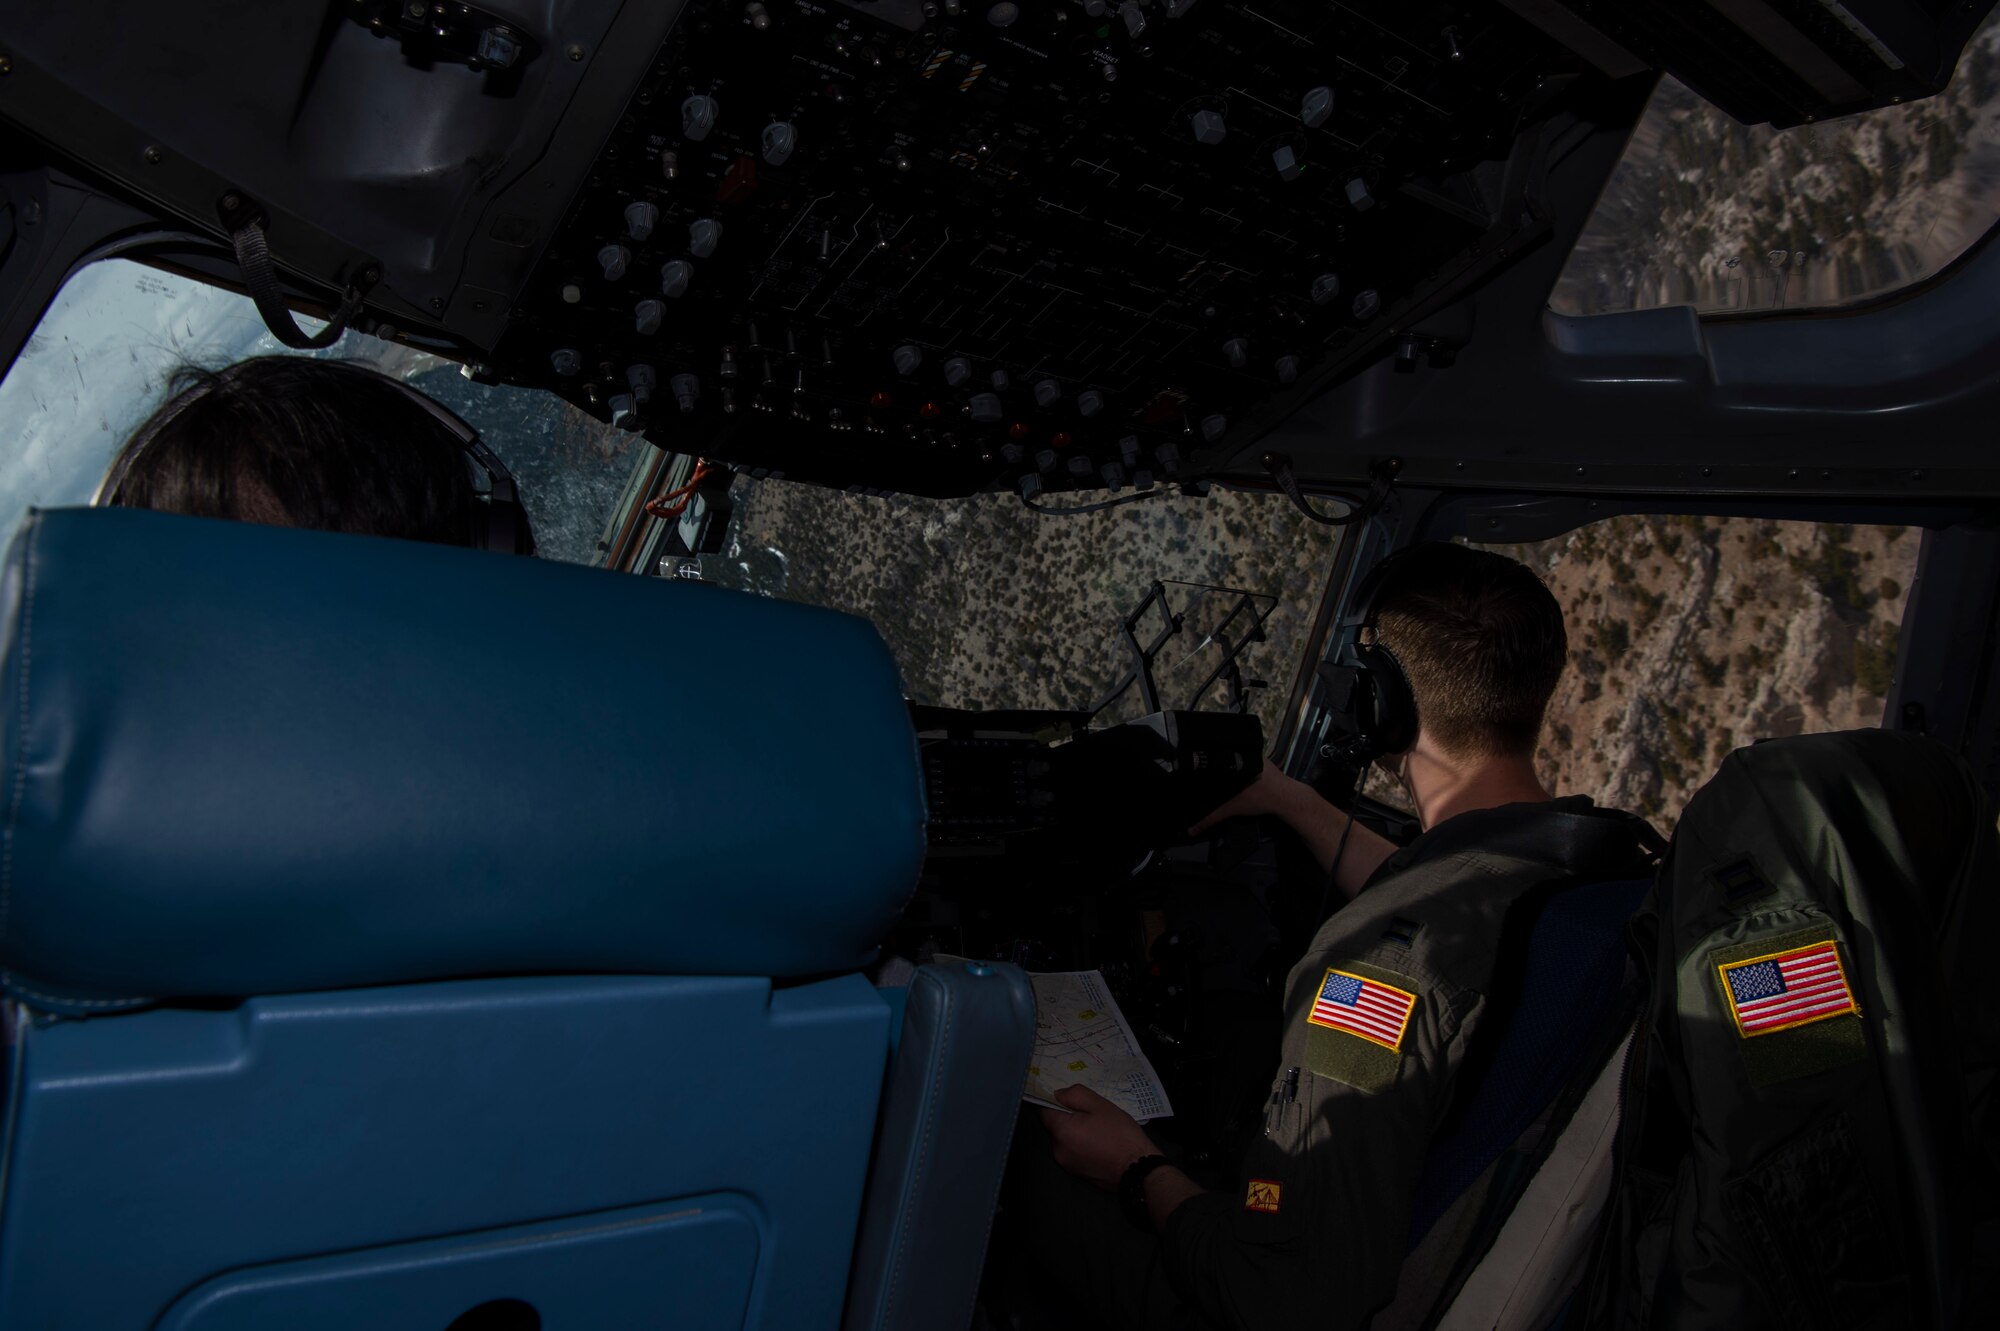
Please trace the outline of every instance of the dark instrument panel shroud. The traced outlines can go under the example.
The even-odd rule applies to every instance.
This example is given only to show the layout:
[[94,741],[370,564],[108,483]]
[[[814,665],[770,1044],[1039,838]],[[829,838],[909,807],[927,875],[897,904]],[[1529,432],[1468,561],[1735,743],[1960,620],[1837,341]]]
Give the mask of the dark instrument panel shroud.
[[[1039,503],[1062,491],[1272,483],[1264,452],[1292,452],[1307,484],[1356,483],[1345,427],[1296,424],[1390,356],[1398,368],[1465,366],[1531,340],[1544,291],[1500,284],[1568,244],[1662,70],[1746,121],[1790,125],[1925,96],[1941,87],[1992,0],[822,0],[328,0],[313,23],[255,0],[89,6],[19,6],[0,19],[0,120],[25,161],[44,151],[141,218],[115,246],[212,281],[242,283],[233,241],[254,221],[285,285],[266,302],[354,315],[353,327],[464,361],[475,379],[548,389],[676,454],[856,491],[948,496],[1011,490]],[[1372,387],[1359,416],[1395,415]],[[148,216],[186,230],[142,236]]]

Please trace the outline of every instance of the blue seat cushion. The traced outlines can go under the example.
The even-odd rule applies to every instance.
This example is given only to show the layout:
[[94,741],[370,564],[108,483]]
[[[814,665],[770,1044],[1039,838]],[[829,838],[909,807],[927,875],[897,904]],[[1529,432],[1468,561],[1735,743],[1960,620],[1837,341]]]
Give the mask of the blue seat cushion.
[[0,590],[6,640],[1,695],[0,964],[11,992],[43,1006],[94,1011],[152,999],[222,998],[478,975],[589,972],[803,976],[864,966],[914,886],[923,851],[924,806],[915,746],[894,663],[870,624],[852,617],[696,585],[430,545],[113,509],[33,513],[15,539]]

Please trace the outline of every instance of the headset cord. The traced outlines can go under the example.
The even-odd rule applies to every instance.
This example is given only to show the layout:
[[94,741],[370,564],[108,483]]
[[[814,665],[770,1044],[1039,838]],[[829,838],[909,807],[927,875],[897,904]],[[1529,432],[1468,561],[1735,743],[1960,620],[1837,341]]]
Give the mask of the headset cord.
[[[1337,883],[1337,875],[1347,842],[1356,820],[1351,808],[1347,812],[1347,821],[1336,844],[1335,852],[1326,875],[1318,910],[1315,916],[1314,933],[1325,923],[1329,915],[1329,903]],[[1357,786],[1356,794],[1357,800],[1361,788]],[[1361,784],[1365,785],[1365,775]]]

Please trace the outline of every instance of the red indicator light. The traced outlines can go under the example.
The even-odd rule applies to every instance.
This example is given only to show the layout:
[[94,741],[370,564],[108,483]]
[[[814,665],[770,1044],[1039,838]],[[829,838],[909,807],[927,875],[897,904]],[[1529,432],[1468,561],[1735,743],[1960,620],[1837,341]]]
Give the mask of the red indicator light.
[[934,402],[926,402],[919,409],[919,414],[925,419],[937,419],[942,413],[940,406]]
[[1066,431],[1056,431],[1051,438],[1052,445],[1057,448],[1067,448],[1072,442],[1072,436]]
[[876,391],[871,396],[869,400],[871,406],[876,409],[886,409],[891,405],[893,400],[891,394],[883,391]]
[[1030,428],[1025,422],[1017,422],[1010,425],[1007,432],[1010,437],[1017,440],[1027,437],[1030,432]]

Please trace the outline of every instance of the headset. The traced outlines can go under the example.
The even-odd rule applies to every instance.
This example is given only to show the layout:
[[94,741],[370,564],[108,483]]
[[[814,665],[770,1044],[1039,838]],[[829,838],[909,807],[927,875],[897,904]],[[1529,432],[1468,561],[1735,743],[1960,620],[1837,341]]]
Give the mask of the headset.
[[[375,377],[403,394],[452,436],[472,463],[485,474],[488,484],[475,511],[472,546],[506,554],[533,554],[535,546],[532,528],[514,476],[469,423],[427,395],[390,376],[371,370]],[[120,451],[91,500],[93,506],[114,505],[128,473],[156,436],[172,421],[210,390],[212,380],[205,380],[174,398],[169,409],[153,420]],[[216,379],[227,377],[227,368],[216,375]]]
[[1399,551],[1378,562],[1365,576],[1355,592],[1349,622],[1352,626],[1332,658],[1317,670],[1324,686],[1323,705],[1328,718],[1327,756],[1357,770],[1379,757],[1405,752],[1415,745],[1420,728],[1415,699],[1405,670],[1393,650],[1378,640],[1376,623],[1383,594],[1398,571],[1407,565],[1410,555],[1436,543],[1424,542]]

